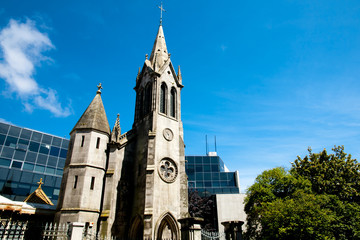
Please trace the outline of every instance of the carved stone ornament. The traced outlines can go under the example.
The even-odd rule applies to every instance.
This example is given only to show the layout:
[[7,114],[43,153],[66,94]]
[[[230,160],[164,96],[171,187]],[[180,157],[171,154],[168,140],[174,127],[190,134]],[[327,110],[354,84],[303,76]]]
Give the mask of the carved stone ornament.
[[166,140],[171,141],[173,138],[173,132],[170,130],[172,129],[166,128],[163,130],[163,135]]
[[169,159],[164,159],[160,161],[160,162],[158,170],[160,176],[162,180],[168,183],[171,183],[175,181],[178,174],[178,169],[176,164],[173,160]]

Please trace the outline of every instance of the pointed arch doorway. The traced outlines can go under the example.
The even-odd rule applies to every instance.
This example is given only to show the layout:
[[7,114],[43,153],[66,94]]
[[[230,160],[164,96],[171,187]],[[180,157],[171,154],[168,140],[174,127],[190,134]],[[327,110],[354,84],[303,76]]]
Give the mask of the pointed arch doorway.
[[175,219],[170,213],[167,213],[163,215],[157,229],[156,239],[159,240],[165,239],[178,240],[179,238],[179,229]]

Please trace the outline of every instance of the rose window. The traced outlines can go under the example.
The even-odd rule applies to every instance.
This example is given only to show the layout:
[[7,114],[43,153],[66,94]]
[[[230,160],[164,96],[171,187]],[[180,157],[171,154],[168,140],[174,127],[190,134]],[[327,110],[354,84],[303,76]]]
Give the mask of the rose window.
[[178,172],[177,167],[174,161],[169,159],[164,159],[162,160],[161,160],[159,168],[159,174],[163,181],[170,183],[175,181]]

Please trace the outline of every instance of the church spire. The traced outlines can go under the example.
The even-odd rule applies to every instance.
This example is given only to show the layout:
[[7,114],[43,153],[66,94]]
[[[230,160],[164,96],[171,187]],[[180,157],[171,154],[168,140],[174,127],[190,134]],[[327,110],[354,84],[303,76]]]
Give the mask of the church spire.
[[150,57],[150,59],[149,59],[155,71],[156,71],[161,68],[164,63],[169,59],[169,55],[168,53],[166,44],[163,30],[162,25],[160,25],[158,31],[154,44]]

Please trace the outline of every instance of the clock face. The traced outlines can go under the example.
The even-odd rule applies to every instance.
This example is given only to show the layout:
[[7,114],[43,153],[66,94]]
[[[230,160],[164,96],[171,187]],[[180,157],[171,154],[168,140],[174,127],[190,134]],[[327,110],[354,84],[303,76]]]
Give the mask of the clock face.
[[166,140],[171,141],[173,138],[173,132],[170,130],[172,129],[166,128],[163,130],[163,135]]

